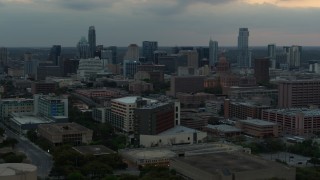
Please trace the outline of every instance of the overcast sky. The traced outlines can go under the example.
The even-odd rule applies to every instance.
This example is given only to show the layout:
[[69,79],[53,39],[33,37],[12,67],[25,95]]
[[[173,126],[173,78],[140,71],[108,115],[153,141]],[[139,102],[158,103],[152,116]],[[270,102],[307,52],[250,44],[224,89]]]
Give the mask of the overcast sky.
[[248,27],[250,32],[249,44],[253,46],[266,45],[273,42],[279,45],[289,45],[320,46],[320,0],[0,0],[0,46],[13,47],[48,46],[59,44],[65,47],[75,46],[82,36],[87,36],[89,26],[94,25],[96,30],[97,44],[122,46],[126,46],[131,43],[135,43],[140,46],[143,40],[153,40],[158,41],[159,46],[173,46],[178,45],[207,46],[210,38],[218,41],[220,46],[236,46],[239,27]]

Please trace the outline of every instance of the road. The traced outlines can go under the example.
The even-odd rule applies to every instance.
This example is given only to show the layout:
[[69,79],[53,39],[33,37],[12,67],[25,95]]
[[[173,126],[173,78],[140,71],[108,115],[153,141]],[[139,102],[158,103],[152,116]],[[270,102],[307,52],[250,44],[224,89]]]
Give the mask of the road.
[[53,164],[52,156],[48,153],[44,151],[37,146],[32,143],[26,138],[22,136],[20,136],[14,133],[7,128],[5,128],[7,136],[18,140],[18,144],[14,148],[19,151],[24,153],[26,155],[33,165],[37,166],[37,172],[38,176],[44,178],[48,176]]

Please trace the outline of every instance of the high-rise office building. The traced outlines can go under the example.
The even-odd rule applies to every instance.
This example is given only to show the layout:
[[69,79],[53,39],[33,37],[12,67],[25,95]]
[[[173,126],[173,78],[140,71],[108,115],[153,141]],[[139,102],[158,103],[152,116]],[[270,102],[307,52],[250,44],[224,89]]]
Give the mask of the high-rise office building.
[[0,67],[2,67],[6,66],[8,62],[7,63],[8,59],[8,52],[7,48],[3,47],[0,47]]
[[239,29],[238,42],[238,58],[237,56],[238,67],[246,68],[251,66],[251,54],[249,50],[249,33],[248,28],[241,28]]
[[110,46],[106,49],[109,50],[113,51],[112,52],[112,61],[111,59],[112,64],[117,64],[117,46]]
[[300,67],[301,61],[300,63],[301,59],[301,54],[302,48],[301,46],[293,45],[295,46],[287,47],[283,47],[285,54],[286,52],[287,58],[287,64],[289,69],[295,69]]
[[82,37],[80,41],[79,41],[77,45],[78,53],[78,57],[81,59],[86,59],[90,57],[90,47],[88,42],[85,37]]
[[126,78],[133,78],[137,71],[137,66],[140,65],[140,62],[138,61],[124,60],[123,65],[123,76]]
[[125,55],[124,60],[139,61],[139,49],[138,45],[134,44],[130,44],[128,47],[127,51]]
[[269,44],[268,47],[268,56],[270,59],[271,62],[271,66],[274,70],[276,67],[276,55],[277,57],[276,50],[276,44]]
[[196,69],[199,67],[198,54],[199,53],[195,50],[180,50],[179,53],[180,55],[184,55],[187,56],[188,67],[192,67]]
[[61,45],[53,45],[50,51],[49,58],[50,61],[52,61],[53,65],[59,65],[58,62],[59,64],[59,59],[61,55]]
[[209,44],[209,63],[210,67],[214,67],[215,65],[218,61],[218,42],[216,41],[214,41],[210,39]]
[[153,62],[154,64],[158,64],[159,62],[159,58],[165,56],[167,56],[167,52],[166,51],[162,51],[156,50],[158,51],[154,51],[153,56]]
[[154,61],[153,57],[154,51],[158,50],[158,42],[154,41],[143,41],[142,45],[143,51],[142,49],[143,57],[144,57],[146,58],[146,62],[152,62]]
[[254,64],[254,73],[256,80],[257,83],[262,83],[262,84],[270,82],[269,81],[269,70],[270,62],[269,58],[261,58],[259,59],[255,59]]
[[95,56],[96,46],[96,37],[95,28],[94,26],[90,26],[89,28],[88,35],[89,46],[90,52],[90,56],[88,56],[93,58]]

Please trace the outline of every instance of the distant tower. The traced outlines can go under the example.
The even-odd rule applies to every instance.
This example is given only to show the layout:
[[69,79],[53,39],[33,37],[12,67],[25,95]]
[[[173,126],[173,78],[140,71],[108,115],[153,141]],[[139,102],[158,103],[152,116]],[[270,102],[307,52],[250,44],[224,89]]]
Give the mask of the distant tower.
[[53,62],[53,64],[57,66],[58,64],[59,66],[59,59],[61,55],[61,45],[53,45],[50,51],[49,58],[49,60]]
[[2,67],[2,68],[7,65],[8,61],[7,63],[8,59],[8,52],[7,48],[3,47],[0,47],[0,67]]
[[90,56],[88,56],[93,58],[95,56],[96,44],[96,37],[95,28],[94,26],[90,26],[89,29],[88,36],[89,46],[90,52]]
[[290,47],[284,47],[284,51],[286,52],[287,56],[287,60],[288,68],[291,69],[295,69],[300,67],[301,61],[300,63],[301,59],[301,57],[302,47],[300,46],[294,45]]
[[138,45],[134,44],[130,44],[128,47],[127,51],[125,55],[124,60],[139,61],[139,49]]
[[89,44],[86,39],[85,37],[82,37],[78,43],[77,45],[78,53],[78,57],[81,59],[85,59],[90,58],[90,48]]
[[216,65],[214,64],[218,62],[218,42],[216,41],[212,41],[214,40],[210,39],[209,44],[209,63],[210,67],[214,67]]
[[271,64],[271,66],[274,70],[276,67],[276,45],[274,44],[269,44],[268,47],[268,57],[270,58]]
[[238,42],[238,56],[237,58],[238,62],[238,66],[241,67],[246,68],[251,66],[251,54],[249,50],[249,33],[248,28],[241,28],[239,29]]
[[154,51],[158,50],[158,42],[154,41],[143,41],[142,45],[143,51],[142,50],[143,54],[143,57],[145,57],[147,62],[151,62],[154,61],[153,57]]

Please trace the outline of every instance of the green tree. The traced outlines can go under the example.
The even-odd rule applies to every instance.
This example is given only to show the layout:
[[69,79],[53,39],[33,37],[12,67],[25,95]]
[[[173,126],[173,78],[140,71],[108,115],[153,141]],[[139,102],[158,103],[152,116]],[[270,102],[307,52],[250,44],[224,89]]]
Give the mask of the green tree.
[[67,177],[66,179],[69,180],[85,180],[85,177],[79,172],[73,172],[75,173],[70,173]]

